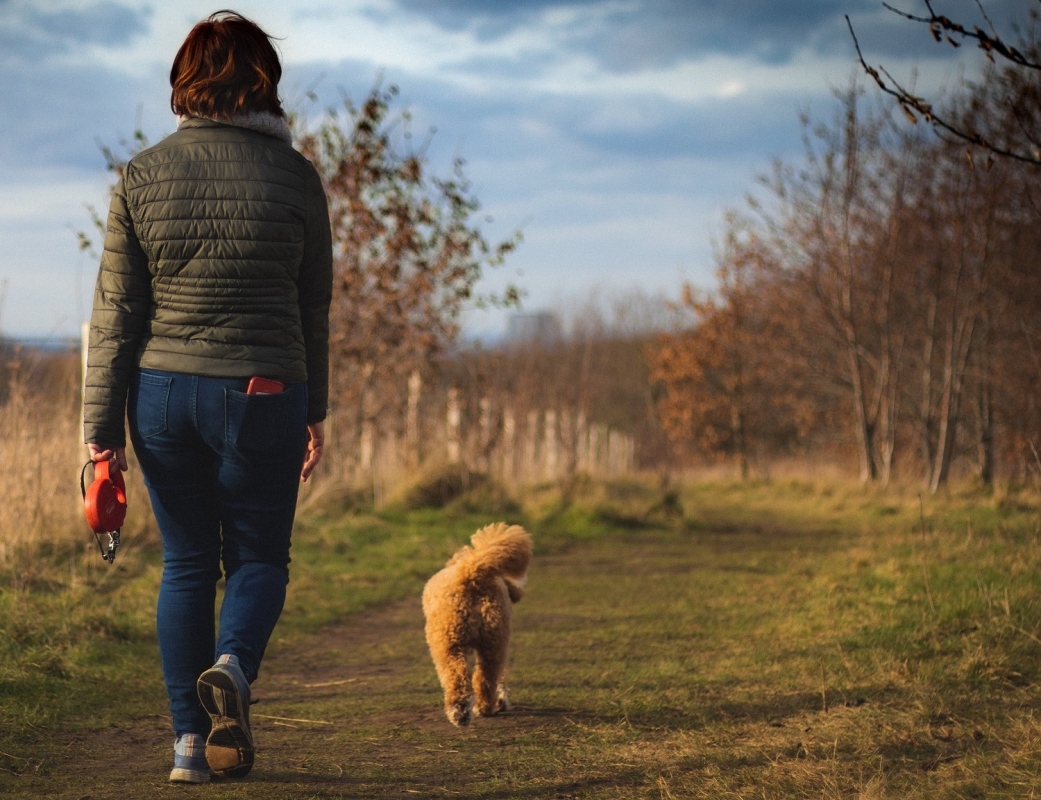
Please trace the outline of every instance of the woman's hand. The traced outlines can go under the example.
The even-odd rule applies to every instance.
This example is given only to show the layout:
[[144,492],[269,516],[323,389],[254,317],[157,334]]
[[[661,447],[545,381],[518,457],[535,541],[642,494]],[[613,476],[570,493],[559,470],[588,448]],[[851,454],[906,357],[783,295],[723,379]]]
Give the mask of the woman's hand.
[[128,471],[128,466],[125,447],[110,448],[95,444],[89,443],[88,448],[92,462],[106,461],[115,459],[117,466],[120,471]]
[[308,478],[321,459],[324,451],[324,426],[322,422],[307,425],[309,438],[307,447],[307,451],[301,473],[301,480],[306,482]]

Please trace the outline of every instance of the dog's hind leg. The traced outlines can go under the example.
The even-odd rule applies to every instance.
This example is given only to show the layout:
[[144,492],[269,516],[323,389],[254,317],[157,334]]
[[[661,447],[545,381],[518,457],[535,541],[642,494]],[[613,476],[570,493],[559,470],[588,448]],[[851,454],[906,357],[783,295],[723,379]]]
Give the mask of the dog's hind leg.
[[451,723],[460,727],[468,725],[473,718],[474,698],[471,689],[471,672],[463,649],[451,647],[439,648],[431,645],[431,652],[439,679],[444,691],[445,713]]
[[477,713],[482,716],[490,716],[510,708],[505,689],[505,677],[507,657],[507,640],[504,638],[497,641],[485,643],[477,649],[476,664],[473,677],[473,687],[476,698]]

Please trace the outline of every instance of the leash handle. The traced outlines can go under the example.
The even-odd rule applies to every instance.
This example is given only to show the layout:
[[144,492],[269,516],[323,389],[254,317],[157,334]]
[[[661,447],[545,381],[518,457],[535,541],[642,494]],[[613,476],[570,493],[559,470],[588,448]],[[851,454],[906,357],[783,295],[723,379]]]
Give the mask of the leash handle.
[[[127,502],[125,480],[117,466],[113,474],[112,461],[100,461],[96,462],[92,460],[87,462],[81,470],[80,479],[81,493],[83,497],[85,514],[99,547],[102,558],[110,564],[114,562],[116,551],[120,544],[121,526],[125,518]],[[91,466],[94,470],[94,481],[88,486],[85,482],[86,469]],[[101,534],[108,534],[108,547],[102,542]]]

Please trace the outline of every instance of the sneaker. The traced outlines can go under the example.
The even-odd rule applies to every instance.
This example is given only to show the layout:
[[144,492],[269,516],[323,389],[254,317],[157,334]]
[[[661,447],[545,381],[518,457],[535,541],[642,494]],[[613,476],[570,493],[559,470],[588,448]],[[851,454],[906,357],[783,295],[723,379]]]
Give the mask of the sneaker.
[[198,694],[203,707],[211,717],[212,728],[205,745],[205,758],[211,770],[219,777],[242,777],[252,769],[254,758],[254,747],[249,721],[250,687],[238,663],[237,657],[232,655],[222,655],[214,666],[202,674],[197,681]]
[[188,733],[177,737],[174,744],[174,765],[169,778],[170,782],[198,784],[211,782],[211,772],[204,753],[204,740],[201,734]]

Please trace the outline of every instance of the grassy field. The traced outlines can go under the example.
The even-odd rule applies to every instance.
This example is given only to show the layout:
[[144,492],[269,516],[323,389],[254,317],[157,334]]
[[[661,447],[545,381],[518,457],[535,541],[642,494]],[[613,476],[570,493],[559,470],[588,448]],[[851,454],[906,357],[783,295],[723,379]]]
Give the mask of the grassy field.
[[[576,485],[565,499],[555,487],[537,488],[513,504],[500,496],[469,496],[442,510],[351,511],[332,499],[309,508],[296,531],[290,600],[256,689],[257,767],[247,780],[190,788],[167,785],[170,737],[151,621],[158,570],[156,552],[132,551],[113,570],[68,566],[78,579],[18,585],[9,579],[0,593],[0,794],[11,797],[104,798],[195,794],[218,798],[462,797],[578,798],[908,798],[1033,797],[1041,788],[1041,519],[1035,493],[984,494],[971,489],[934,496],[811,483],[691,483],[665,495],[654,481]],[[457,731],[442,716],[440,693],[423,641],[418,595],[424,581],[477,526],[498,518],[523,522],[535,535],[536,553],[528,594],[518,607],[510,677],[515,710]]]

